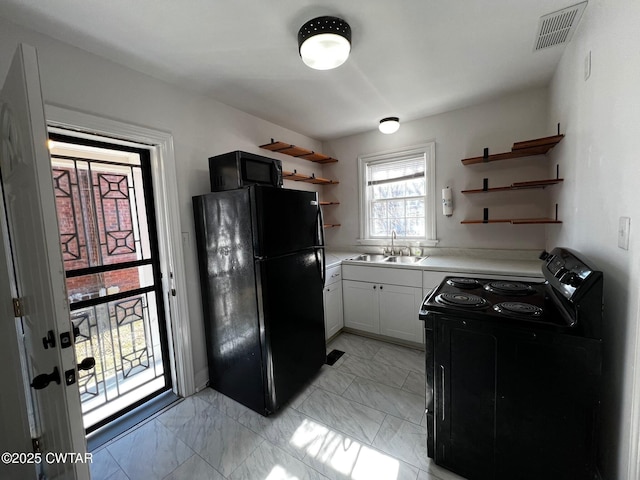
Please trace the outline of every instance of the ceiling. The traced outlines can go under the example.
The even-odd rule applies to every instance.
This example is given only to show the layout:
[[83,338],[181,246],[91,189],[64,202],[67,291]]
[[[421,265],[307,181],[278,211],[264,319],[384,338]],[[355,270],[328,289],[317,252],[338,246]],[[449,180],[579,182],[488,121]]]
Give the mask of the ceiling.
[[[579,0],[397,0],[127,0],[1,0],[0,15],[6,19],[170,83],[213,97],[221,102],[316,139],[325,140],[375,129],[380,118],[397,115],[404,122],[486,101],[511,92],[547,85],[563,52],[562,45],[534,52],[534,43],[540,17],[573,4]],[[303,65],[297,50],[297,32],[304,22],[321,15],[334,15],[345,19],[352,27],[352,53],[346,63],[333,71],[315,71]]]

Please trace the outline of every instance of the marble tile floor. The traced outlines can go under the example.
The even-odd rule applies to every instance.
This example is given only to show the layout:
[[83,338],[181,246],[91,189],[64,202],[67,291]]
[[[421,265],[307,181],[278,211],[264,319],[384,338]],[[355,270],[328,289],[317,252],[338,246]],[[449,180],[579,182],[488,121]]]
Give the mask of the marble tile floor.
[[327,351],[338,349],[347,352],[332,366],[325,365],[304,390],[277,414],[266,418],[209,388],[181,401],[143,424],[138,426],[94,452],[91,471],[93,480],[150,480],[154,479],[223,480],[338,479],[370,480],[464,480],[458,476],[437,466],[427,457],[424,415],[424,352],[351,334],[342,333],[327,346]]

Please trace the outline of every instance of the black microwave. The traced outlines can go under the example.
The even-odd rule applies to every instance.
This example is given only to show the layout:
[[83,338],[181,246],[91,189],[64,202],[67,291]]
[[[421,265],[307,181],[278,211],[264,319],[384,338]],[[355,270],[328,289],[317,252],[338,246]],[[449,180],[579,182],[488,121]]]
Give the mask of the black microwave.
[[236,189],[256,184],[283,187],[282,164],[280,160],[270,158],[241,151],[234,151],[209,158],[209,167],[211,192]]

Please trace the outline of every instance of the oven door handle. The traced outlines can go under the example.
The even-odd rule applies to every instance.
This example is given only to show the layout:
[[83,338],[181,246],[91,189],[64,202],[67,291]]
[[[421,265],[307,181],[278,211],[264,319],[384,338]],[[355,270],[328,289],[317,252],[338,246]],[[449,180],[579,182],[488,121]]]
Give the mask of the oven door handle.
[[441,403],[440,401],[441,409],[441,420],[444,421],[445,419],[445,369],[444,365],[440,365],[441,373]]

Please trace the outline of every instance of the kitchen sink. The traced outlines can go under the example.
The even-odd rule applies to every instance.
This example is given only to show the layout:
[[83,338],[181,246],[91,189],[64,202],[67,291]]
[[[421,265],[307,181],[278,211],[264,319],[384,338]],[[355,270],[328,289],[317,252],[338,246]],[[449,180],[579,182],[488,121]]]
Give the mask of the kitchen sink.
[[380,254],[362,254],[355,257],[350,260],[368,262],[381,262],[385,261],[388,257],[386,255]]
[[408,264],[413,264],[421,261],[425,257],[409,256],[391,256],[386,258],[384,261],[387,262],[399,263]]

